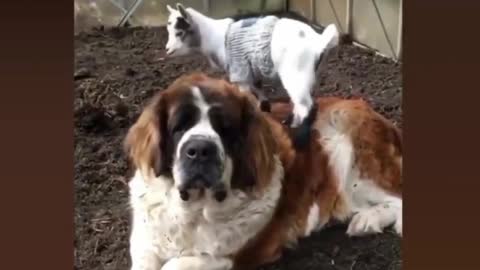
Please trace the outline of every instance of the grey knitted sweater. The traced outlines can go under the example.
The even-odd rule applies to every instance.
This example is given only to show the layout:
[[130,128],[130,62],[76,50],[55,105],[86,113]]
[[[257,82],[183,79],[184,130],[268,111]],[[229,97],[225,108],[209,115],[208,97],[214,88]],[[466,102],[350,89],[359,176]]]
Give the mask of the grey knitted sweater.
[[275,74],[274,68],[271,56],[270,44],[274,27],[278,20],[278,17],[272,16],[265,16],[267,17],[245,19],[234,22],[230,25],[226,35],[225,43],[226,49],[226,71],[228,72],[230,81],[234,83],[241,82],[251,82],[254,80],[265,78],[274,78]]

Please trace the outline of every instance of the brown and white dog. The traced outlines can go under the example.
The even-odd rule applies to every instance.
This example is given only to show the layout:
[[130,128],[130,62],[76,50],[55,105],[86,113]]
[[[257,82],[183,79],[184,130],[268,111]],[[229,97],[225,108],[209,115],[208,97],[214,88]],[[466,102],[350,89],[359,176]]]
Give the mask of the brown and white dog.
[[279,122],[291,112],[291,105],[273,104],[271,113],[261,112],[250,94],[241,92],[234,86],[222,80],[197,73],[180,77],[167,89],[158,93],[146,107],[127,135],[126,148],[136,171],[129,184],[133,216],[130,246],[132,269],[170,270],[251,269],[279,258],[283,248],[292,247],[299,238],[308,236],[331,220],[349,222],[347,233],[353,236],[382,232],[385,227],[392,225],[398,234],[402,235],[402,159],[401,134],[390,122],[375,112],[364,101],[333,98],[317,98],[318,110],[312,125],[308,147],[298,150],[293,147],[288,128]]

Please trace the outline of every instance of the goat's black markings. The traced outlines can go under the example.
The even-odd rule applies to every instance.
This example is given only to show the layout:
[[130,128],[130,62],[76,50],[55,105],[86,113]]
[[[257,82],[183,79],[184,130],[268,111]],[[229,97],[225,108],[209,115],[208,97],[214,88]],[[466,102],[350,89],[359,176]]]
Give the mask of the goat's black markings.
[[175,27],[177,29],[186,31],[187,30],[190,28],[190,23],[187,22],[184,18],[180,17],[177,18],[174,28]]

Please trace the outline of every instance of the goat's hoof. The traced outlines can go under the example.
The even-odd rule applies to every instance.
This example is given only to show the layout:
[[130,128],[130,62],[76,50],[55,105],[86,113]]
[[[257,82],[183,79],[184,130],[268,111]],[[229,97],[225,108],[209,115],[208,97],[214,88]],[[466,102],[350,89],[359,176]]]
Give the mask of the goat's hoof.
[[271,111],[271,106],[269,101],[265,100],[261,100],[259,103],[260,109],[261,111],[270,113]]
[[287,126],[290,127],[293,121],[294,117],[294,116],[291,112],[287,117],[282,123],[282,124]]

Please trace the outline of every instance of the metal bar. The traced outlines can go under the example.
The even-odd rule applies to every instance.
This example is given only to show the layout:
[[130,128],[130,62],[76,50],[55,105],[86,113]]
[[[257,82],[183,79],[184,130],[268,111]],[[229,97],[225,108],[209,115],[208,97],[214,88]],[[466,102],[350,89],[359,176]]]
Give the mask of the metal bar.
[[110,0],[110,2],[118,8],[125,14],[127,11],[123,6],[124,5],[122,5],[115,0]]
[[397,55],[397,59],[400,59],[401,57],[403,47],[402,49],[402,47],[403,41],[402,43],[403,33],[403,0],[398,0],[400,1],[399,16],[398,32],[397,41],[397,49],[396,53]]
[[316,1],[314,0],[310,0],[310,16],[312,21],[316,22],[316,18],[315,3]]
[[396,53],[394,49],[385,26],[381,17],[380,12],[377,5],[375,0],[372,0],[372,2],[376,11],[377,15],[378,18],[387,41],[391,50],[392,55],[395,60],[397,60]]
[[210,10],[210,0],[203,0],[203,8],[205,13],[211,15],[209,14]]
[[352,18],[353,10],[353,0],[347,0],[346,20],[346,34],[352,36],[353,28],[352,22],[353,22]]
[[260,3],[260,12],[264,12],[266,7],[267,1],[268,0],[261,0]]
[[332,2],[332,0],[329,0],[329,2],[330,8],[331,8],[334,15],[336,21],[340,29],[340,33],[341,32],[345,33],[344,29],[342,29],[342,25],[335,8]]
[[128,20],[136,10],[140,4],[141,4],[143,0],[136,0],[129,9],[124,15],[120,21],[118,25],[118,27],[123,27]]
[[[123,12],[123,16],[124,15],[128,12],[127,11],[123,6],[123,5],[119,3],[115,0],[110,0],[111,3],[118,8]],[[136,20],[132,14],[129,19],[130,21],[135,20],[136,22]]]

